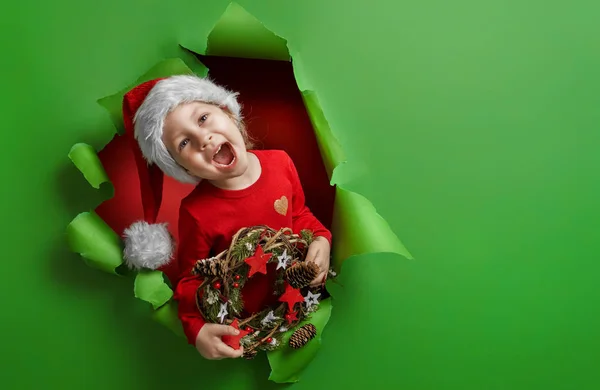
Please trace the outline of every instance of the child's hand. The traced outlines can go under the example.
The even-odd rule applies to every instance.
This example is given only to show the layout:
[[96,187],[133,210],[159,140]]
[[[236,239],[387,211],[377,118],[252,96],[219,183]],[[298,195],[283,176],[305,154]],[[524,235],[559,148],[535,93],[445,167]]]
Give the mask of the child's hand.
[[196,348],[198,351],[204,358],[212,360],[220,360],[226,358],[238,358],[242,356],[243,352],[243,347],[237,350],[233,349],[222,341],[221,337],[225,335],[236,335],[238,331],[232,326],[210,323],[204,324],[197,336],[196,341]]
[[313,261],[320,267],[320,272],[310,284],[311,287],[316,287],[324,283],[327,275],[329,271],[330,263],[330,245],[328,240],[323,237],[316,237],[314,241],[310,245],[308,249],[306,260],[309,261]]

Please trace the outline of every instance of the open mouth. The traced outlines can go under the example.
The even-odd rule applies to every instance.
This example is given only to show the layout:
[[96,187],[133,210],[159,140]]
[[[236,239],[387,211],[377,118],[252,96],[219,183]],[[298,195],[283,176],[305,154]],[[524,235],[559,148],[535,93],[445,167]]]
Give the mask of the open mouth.
[[229,143],[225,143],[220,145],[216,152],[213,156],[213,163],[217,166],[223,168],[232,167],[236,159],[236,157],[233,148]]

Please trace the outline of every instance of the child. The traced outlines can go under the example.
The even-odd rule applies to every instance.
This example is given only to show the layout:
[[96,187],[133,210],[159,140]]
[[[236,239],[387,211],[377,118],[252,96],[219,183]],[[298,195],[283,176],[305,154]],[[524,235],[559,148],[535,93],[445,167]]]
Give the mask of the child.
[[[243,355],[243,347],[235,351],[221,340],[221,336],[237,334],[237,330],[229,325],[206,323],[196,306],[196,291],[202,280],[190,273],[196,261],[211,257],[228,248],[233,235],[241,228],[264,224],[276,230],[287,227],[298,233],[304,229],[310,229],[316,238],[308,248],[307,260],[316,262],[321,272],[313,281],[313,287],[323,282],[329,269],[331,234],[314,216],[305,204],[304,193],[294,164],[285,152],[274,150],[252,150],[241,116],[237,95],[205,79],[194,76],[174,76],[144,83],[129,91],[124,97],[123,110],[126,131],[132,139],[140,173],[145,213],[154,221],[160,204],[163,173],[183,182],[197,184],[191,193],[181,201],[179,216],[178,280],[174,281],[174,299],[178,301],[179,318],[189,343],[195,345],[200,354],[208,359],[236,358]],[[275,268],[270,263],[267,274],[257,274],[247,282],[242,291],[247,314],[258,312],[278,298],[273,293]]]

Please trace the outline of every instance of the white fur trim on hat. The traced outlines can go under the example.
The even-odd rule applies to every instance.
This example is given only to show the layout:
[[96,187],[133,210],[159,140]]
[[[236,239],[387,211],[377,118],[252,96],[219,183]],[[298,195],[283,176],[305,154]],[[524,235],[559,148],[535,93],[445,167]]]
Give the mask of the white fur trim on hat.
[[198,183],[199,179],[187,173],[171,156],[162,140],[164,120],[169,113],[180,104],[199,101],[227,108],[236,119],[241,122],[241,108],[237,100],[237,94],[215,84],[208,79],[190,75],[176,75],[159,81],[151,90],[133,118],[135,135],[143,155],[148,162],[157,164],[163,172],[181,182],[194,184]]
[[157,224],[150,224],[144,221],[139,221],[134,223],[124,230],[124,241],[125,247],[123,252],[126,265],[132,270],[149,269],[155,270],[167,264],[171,261],[174,250],[174,242],[173,238],[169,232],[165,223]]

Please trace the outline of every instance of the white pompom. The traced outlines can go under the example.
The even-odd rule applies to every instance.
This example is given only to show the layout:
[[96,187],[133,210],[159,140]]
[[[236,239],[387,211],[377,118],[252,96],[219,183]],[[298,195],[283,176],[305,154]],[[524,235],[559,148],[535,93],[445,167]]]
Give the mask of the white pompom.
[[174,241],[165,224],[149,224],[144,221],[139,221],[134,223],[128,228],[123,231],[125,245],[124,252],[124,258],[125,262],[129,268],[138,270],[143,268],[155,270],[171,261],[174,249]]

